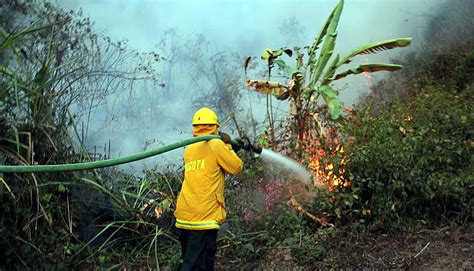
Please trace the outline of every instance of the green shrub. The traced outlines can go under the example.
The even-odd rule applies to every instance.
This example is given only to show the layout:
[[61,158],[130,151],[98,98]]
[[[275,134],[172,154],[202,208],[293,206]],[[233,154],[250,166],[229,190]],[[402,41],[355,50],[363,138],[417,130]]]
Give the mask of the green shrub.
[[310,264],[314,262],[323,260],[327,253],[326,248],[314,240],[311,236],[306,235],[301,237],[301,238],[297,244],[291,248],[291,252],[292,256],[296,259],[299,265],[305,265]]
[[334,203],[345,208],[348,215],[364,224],[370,223],[373,229],[384,229],[399,228],[411,222],[431,222],[444,220],[460,222],[472,213],[474,180],[472,154],[474,145],[472,128],[474,124],[473,95],[474,86],[470,85],[461,91],[449,90],[442,85],[431,85],[422,89],[414,96],[395,101],[381,114],[373,116],[370,103],[355,119],[348,121],[344,127],[344,133],[351,139],[347,154],[346,177],[353,181],[349,191],[352,195],[353,203],[345,204],[341,201]]

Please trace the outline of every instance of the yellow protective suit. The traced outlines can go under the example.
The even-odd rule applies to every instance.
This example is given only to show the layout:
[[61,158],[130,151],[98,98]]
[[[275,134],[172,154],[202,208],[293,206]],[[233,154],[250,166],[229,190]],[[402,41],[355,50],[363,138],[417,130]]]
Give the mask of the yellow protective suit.
[[[225,222],[226,217],[224,195],[224,174],[227,173],[234,175],[238,174],[242,171],[243,164],[241,160],[232,149],[231,144],[226,144],[220,139],[211,139],[213,140],[198,142],[190,145],[186,148],[184,156],[185,170],[183,184],[177,202],[176,210],[174,214],[176,218],[176,227],[183,229],[198,230],[219,229],[221,224]],[[193,135],[197,136],[213,134],[217,134],[217,125],[195,125]]]

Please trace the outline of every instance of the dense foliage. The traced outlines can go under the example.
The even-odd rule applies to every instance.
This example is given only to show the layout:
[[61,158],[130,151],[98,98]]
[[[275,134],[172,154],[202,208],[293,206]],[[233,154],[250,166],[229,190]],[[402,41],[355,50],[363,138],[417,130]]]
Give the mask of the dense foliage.
[[[473,163],[472,156],[474,145],[472,128],[474,124],[473,105],[474,83],[472,75],[474,70],[474,39],[471,34],[460,38],[453,30],[453,23],[440,28],[438,20],[433,20],[431,27],[448,34],[446,38],[459,41],[446,44],[437,44],[430,47],[422,53],[411,53],[399,60],[405,67],[401,72],[390,76],[376,85],[372,94],[361,100],[357,116],[344,121],[342,127],[348,151],[345,178],[351,179],[352,185],[347,192],[352,193],[352,197],[345,197],[345,215],[365,227],[381,230],[399,230],[413,223],[431,224],[444,223],[462,223],[472,221],[474,184]],[[459,1],[458,6],[454,9],[465,27],[472,28],[472,23],[461,19],[467,17],[466,10],[472,9],[472,3]],[[453,17],[452,10],[446,16]],[[433,41],[430,35],[425,41]],[[448,50],[455,47],[456,51]]]
[[429,223],[435,221],[449,221],[461,223],[472,215],[474,181],[472,156],[473,146],[472,128],[474,124],[473,105],[473,84],[459,91],[448,91],[444,85],[423,86],[415,96],[391,102],[382,113],[375,115],[371,114],[372,104],[363,109],[355,119],[348,122],[344,129],[351,142],[348,147],[346,171],[352,185],[349,191],[353,196],[346,214],[362,220],[364,224],[379,229],[402,228],[412,222]]

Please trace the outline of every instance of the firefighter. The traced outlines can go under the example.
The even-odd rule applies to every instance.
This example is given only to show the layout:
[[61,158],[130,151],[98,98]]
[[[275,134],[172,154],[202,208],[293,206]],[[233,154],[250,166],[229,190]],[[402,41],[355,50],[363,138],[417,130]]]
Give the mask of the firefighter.
[[[215,139],[195,143],[190,145],[185,149],[184,158],[184,164],[185,168],[184,179],[177,201],[176,211],[174,213],[176,220],[175,226],[179,229],[179,236],[182,252],[182,261],[181,270],[214,270],[214,259],[217,246],[216,242],[218,230],[226,218],[224,195],[224,173],[235,175],[241,172],[243,165],[242,161],[233,150],[230,144],[230,136],[220,133],[222,139]],[[217,116],[210,108],[201,108],[195,113],[192,123],[195,136],[218,134],[219,124]]]

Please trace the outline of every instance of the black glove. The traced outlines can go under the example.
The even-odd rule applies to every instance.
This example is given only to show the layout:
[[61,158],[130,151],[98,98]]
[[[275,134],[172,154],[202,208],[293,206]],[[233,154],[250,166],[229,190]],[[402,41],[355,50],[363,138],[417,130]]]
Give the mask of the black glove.
[[248,151],[252,149],[252,145],[247,137],[242,137],[244,138],[239,138],[235,139],[232,145],[233,150],[236,152],[240,150],[241,149],[247,150]]
[[219,132],[219,135],[224,143],[229,144],[231,144],[231,140],[232,141],[230,136],[228,134],[221,132]]
[[252,149],[252,144],[249,139],[248,137],[243,137],[238,139],[241,145],[241,148],[248,151]]
[[240,138],[238,138],[233,141],[231,145],[232,145],[232,148],[236,153],[243,147],[244,143]]

